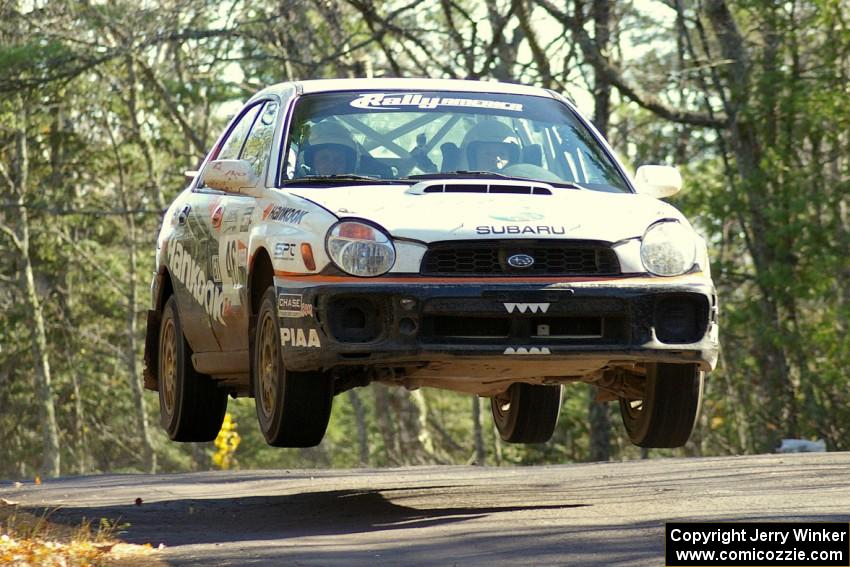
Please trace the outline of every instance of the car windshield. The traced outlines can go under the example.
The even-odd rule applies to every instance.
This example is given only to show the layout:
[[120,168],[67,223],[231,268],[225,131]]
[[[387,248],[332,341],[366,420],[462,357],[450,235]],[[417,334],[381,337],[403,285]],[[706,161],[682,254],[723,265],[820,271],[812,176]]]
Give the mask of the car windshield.
[[398,180],[435,177],[506,176],[613,192],[630,192],[627,183],[607,152],[567,106],[556,100],[542,97],[503,94],[423,91],[414,93],[370,92],[307,94],[297,101],[287,142],[282,179],[296,182]]

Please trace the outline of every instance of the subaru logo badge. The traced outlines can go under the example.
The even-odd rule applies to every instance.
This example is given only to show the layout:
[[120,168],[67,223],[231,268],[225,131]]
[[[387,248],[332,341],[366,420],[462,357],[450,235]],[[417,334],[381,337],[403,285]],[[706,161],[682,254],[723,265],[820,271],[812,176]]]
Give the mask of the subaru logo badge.
[[528,268],[532,266],[535,261],[533,257],[527,254],[515,254],[507,258],[507,262],[511,267],[518,268]]

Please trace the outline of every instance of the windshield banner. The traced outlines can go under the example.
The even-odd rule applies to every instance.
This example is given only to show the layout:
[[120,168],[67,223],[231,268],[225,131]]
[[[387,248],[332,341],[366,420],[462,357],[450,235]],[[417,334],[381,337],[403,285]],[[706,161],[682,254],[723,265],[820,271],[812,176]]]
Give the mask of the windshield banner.
[[456,107],[475,108],[522,112],[523,104],[491,100],[454,98],[428,97],[413,93],[368,93],[361,95],[350,103],[352,107],[366,109],[400,110],[404,107],[414,107],[420,109],[435,109],[439,107]]

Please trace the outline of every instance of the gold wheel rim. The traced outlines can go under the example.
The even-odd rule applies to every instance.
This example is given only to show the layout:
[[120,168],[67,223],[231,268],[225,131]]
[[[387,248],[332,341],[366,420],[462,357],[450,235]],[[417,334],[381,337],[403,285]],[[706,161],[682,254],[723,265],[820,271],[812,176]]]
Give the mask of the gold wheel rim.
[[636,419],[643,413],[644,409],[644,400],[631,399],[626,401],[627,410],[629,415],[632,419]]
[[175,406],[177,362],[176,359],[176,331],[173,319],[168,319],[165,324],[162,335],[160,386],[162,393],[162,397],[165,409],[169,415],[173,414]]
[[498,417],[503,420],[510,414],[512,402],[511,388],[509,387],[507,390],[493,397]]
[[260,330],[258,370],[260,381],[260,406],[265,418],[271,419],[275,408],[279,377],[278,335],[274,319],[267,313],[263,318]]

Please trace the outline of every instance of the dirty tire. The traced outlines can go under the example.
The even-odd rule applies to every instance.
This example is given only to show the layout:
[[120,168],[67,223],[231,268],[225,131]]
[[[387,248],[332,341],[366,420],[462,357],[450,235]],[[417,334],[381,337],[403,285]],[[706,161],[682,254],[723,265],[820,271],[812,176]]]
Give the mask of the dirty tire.
[[324,436],[330,417],[333,396],[332,381],[326,372],[291,372],[284,368],[275,287],[270,286],[263,295],[253,331],[252,378],[256,409],[260,428],[268,444],[279,447],[311,447],[319,444]]
[[620,399],[620,409],[624,425],[632,443],[645,448],[671,448],[683,446],[690,436],[699,413],[703,387],[703,374],[694,364],[674,364],[656,363],[648,365],[647,370],[646,394],[643,400]]
[[514,443],[543,443],[550,439],[557,423],[561,400],[561,386],[537,385],[522,383],[514,383],[504,393],[491,397],[491,411],[497,428],[503,441]]
[[159,383],[158,387],[162,425],[171,440],[185,442],[207,442],[215,439],[221,427],[227,406],[227,393],[217,387],[216,383],[208,376],[197,372],[191,362],[192,351],[183,334],[175,297],[171,296],[167,301],[163,309],[159,335],[158,366]]

